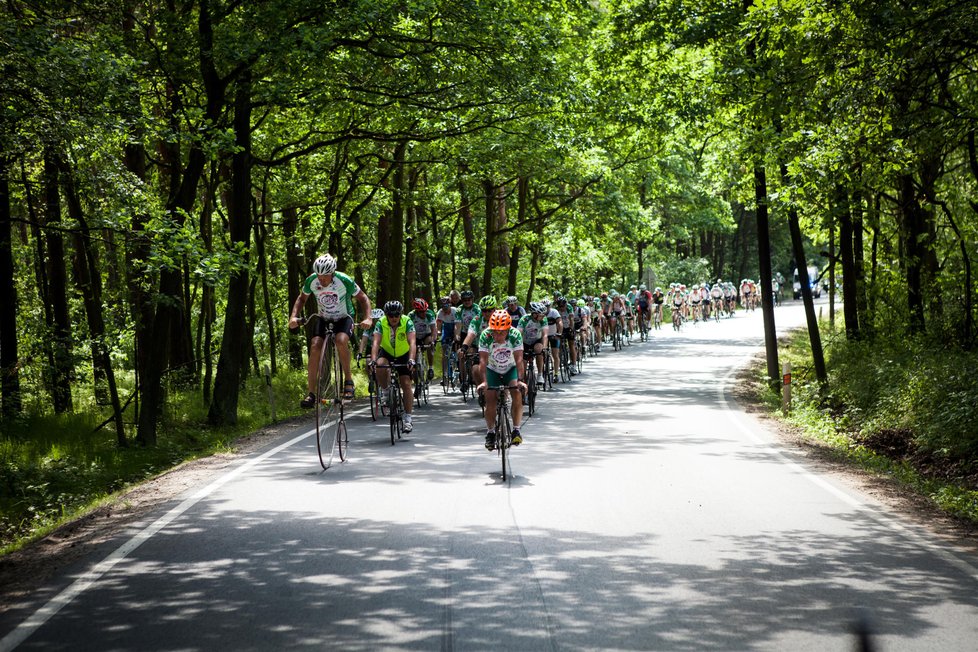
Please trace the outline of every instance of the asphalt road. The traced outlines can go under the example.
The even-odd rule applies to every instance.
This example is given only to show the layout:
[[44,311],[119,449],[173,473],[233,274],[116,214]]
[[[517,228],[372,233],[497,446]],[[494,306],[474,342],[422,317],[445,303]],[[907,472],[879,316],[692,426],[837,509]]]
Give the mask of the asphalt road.
[[[978,565],[849,487],[818,474],[735,407],[728,395],[734,372],[763,342],[760,313],[656,334],[652,342],[600,355],[571,383],[541,397],[538,414],[524,425],[525,444],[512,452],[513,479],[502,482],[497,457],[482,448],[484,427],[476,408],[437,393],[430,407],[416,411],[415,432],[392,448],[386,426],[360,414],[349,419],[351,460],[321,473],[311,435],[300,430],[160,512],[114,545],[110,557],[90,560],[43,592],[34,608],[0,622],[0,649],[85,650],[255,650],[316,649],[371,650],[646,650],[854,650],[853,622],[864,616],[879,650],[975,650],[978,646]],[[799,303],[777,309],[779,328],[803,323]]]

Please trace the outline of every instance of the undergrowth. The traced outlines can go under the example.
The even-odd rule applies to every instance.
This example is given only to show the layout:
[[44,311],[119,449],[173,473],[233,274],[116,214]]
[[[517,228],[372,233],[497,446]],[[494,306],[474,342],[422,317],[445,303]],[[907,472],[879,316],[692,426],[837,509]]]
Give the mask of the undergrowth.
[[[903,486],[929,498],[947,514],[978,524],[978,411],[978,379],[971,370],[978,366],[978,354],[946,348],[943,344],[922,339],[882,338],[869,342],[848,342],[840,331],[833,332],[824,322],[822,328],[828,376],[827,388],[820,392],[816,381],[807,330],[798,331],[783,339],[778,355],[792,364],[792,410],[784,419],[804,432],[807,437],[822,442],[848,461],[868,471],[888,476]],[[755,369],[757,392],[773,410],[780,410],[782,400],[763,383],[764,369]]]

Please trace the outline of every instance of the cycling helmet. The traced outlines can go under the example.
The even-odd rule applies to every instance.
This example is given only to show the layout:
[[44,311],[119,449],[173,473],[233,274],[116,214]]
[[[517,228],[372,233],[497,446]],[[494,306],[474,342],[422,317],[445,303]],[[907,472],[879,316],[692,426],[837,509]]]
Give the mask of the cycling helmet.
[[493,295],[487,295],[482,297],[479,301],[479,305],[482,310],[494,310],[498,308],[498,303],[496,297]]
[[384,316],[384,311],[379,308],[375,308],[371,310],[370,317],[373,319],[378,319]]
[[314,261],[313,268],[313,272],[318,275],[329,275],[334,273],[338,267],[335,258],[328,254],[323,254]]
[[564,306],[567,304],[567,300],[563,297],[560,297],[556,299],[556,305],[560,306]]
[[414,310],[420,312],[424,312],[428,310],[428,304],[426,300],[422,298],[415,298],[412,304]]
[[495,310],[492,314],[489,320],[489,329],[496,331],[506,331],[510,329],[512,322],[511,317],[507,311],[503,310]]
[[474,293],[470,290],[463,290],[460,295],[462,300],[470,299],[474,299]]
[[659,293],[663,292],[662,291],[661,287],[659,287],[657,286],[654,291],[654,292]]
[[450,305],[451,302],[449,297],[442,297],[439,301],[439,305],[442,307],[446,307]]
[[633,290],[638,289],[636,285],[632,284],[630,287],[630,290]]
[[586,305],[586,303],[584,299],[578,299],[576,303],[576,306],[581,307],[585,307]]
[[641,284],[639,287],[640,290],[645,291],[647,288],[648,287],[644,284]]
[[400,316],[403,312],[403,306],[401,302],[394,300],[387,302],[384,307],[383,311],[387,316],[392,317]]
[[546,308],[543,303],[539,302],[531,302],[530,305],[531,313],[542,314],[546,313]]
[[509,305],[514,305],[518,304],[518,300],[516,296],[508,296],[506,299],[506,304]]

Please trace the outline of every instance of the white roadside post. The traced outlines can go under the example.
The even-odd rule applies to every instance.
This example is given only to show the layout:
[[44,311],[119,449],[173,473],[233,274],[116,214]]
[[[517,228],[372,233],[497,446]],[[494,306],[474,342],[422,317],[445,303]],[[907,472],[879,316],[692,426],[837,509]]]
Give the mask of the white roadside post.
[[791,397],[791,367],[790,362],[783,362],[783,402],[782,409],[784,414],[786,414],[790,411]]

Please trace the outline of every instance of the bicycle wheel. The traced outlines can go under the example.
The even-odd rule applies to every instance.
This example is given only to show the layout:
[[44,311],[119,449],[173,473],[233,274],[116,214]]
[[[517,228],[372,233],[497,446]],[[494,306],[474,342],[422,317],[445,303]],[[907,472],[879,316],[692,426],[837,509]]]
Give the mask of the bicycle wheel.
[[508,401],[504,401],[502,397],[509,390],[505,390],[497,400],[497,420],[496,424],[497,438],[497,447],[501,461],[502,478],[505,482],[507,478],[508,465],[508,457],[511,443],[512,429],[508,405]]
[[329,427],[328,423],[338,403],[337,398],[340,374],[336,373],[336,365],[338,361],[332,339],[330,338],[324,343],[320,359],[317,386],[316,417],[317,452],[322,468],[327,469],[331,463],[335,438],[334,429]]
[[535,410],[535,402],[537,391],[536,373],[531,366],[528,370],[526,382],[527,382],[527,401],[528,413],[531,417]]
[[379,394],[375,376],[372,372],[368,372],[368,395],[370,406],[371,417],[373,421],[376,421],[380,411]]
[[388,405],[391,445],[395,445],[396,440],[400,438],[400,423],[401,399],[400,394],[395,388],[395,383],[398,382],[396,377],[392,374],[391,380],[391,384],[388,389]]
[[335,443],[340,460],[345,462],[348,457],[348,434],[346,425],[342,413],[342,405],[340,408],[341,413],[336,425]]

